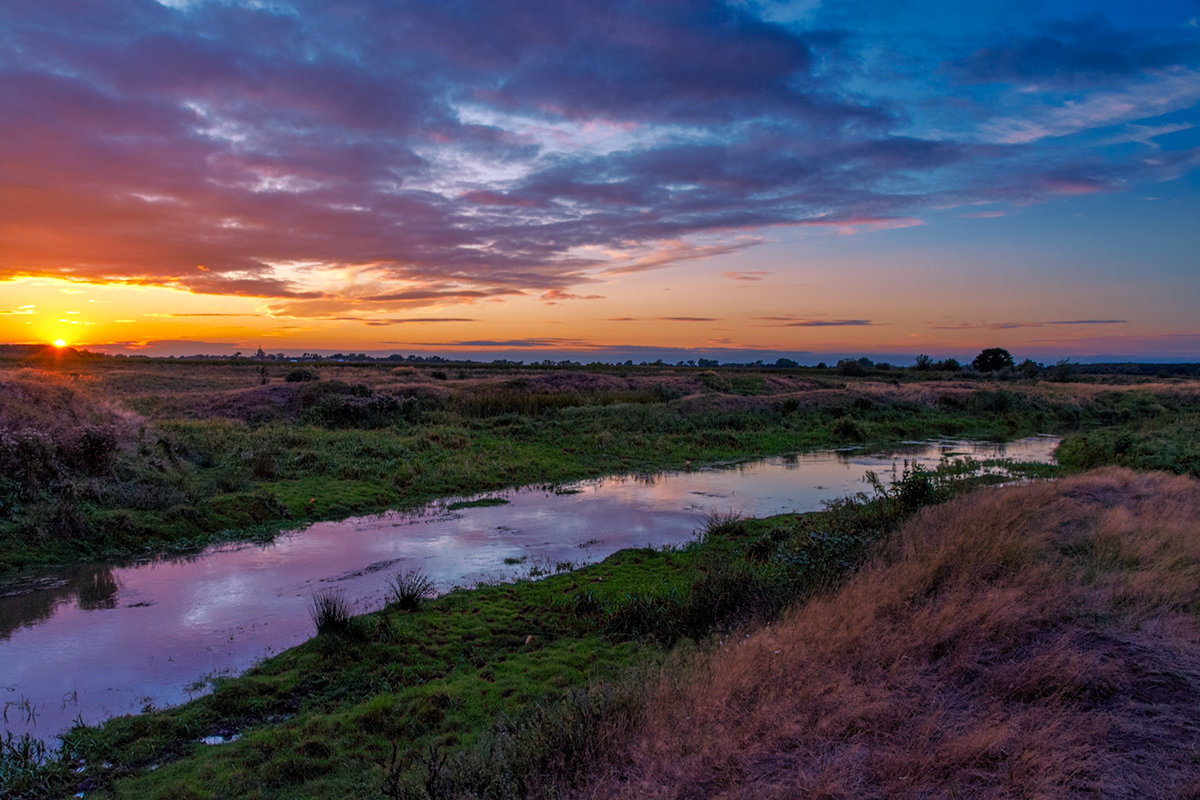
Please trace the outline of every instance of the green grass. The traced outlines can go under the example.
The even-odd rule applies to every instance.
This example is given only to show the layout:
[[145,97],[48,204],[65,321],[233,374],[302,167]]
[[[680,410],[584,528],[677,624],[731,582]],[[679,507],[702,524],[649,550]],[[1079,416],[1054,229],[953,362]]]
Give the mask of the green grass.
[[[238,538],[260,538],[312,521],[421,505],[434,499],[477,494],[530,484],[552,484],[609,474],[658,470],[852,444],[879,445],[940,435],[999,440],[1039,432],[1085,435],[1064,445],[1064,462],[1076,466],[1101,462],[1197,471],[1196,419],[1200,419],[1200,399],[1167,386],[1097,393],[1082,383],[1076,391],[1049,390],[1032,383],[917,381],[906,375],[893,383],[718,370],[547,372],[495,380],[482,370],[466,371],[467,382],[430,381],[423,371],[365,368],[326,374],[320,382],[257,384],[257,376],[235,364],[98,363],[52,392],[46,405],[90,422],[84,428],[42,419],[37,424],[62,436],[40,439],[17,426],[12,451],[0,455],[17,466],[0,476],[0,577],[40,565],[186,549]],[[133,428],[120,428],[113,404],[148,415]],[[332,397],[347,407],[321,406]]]

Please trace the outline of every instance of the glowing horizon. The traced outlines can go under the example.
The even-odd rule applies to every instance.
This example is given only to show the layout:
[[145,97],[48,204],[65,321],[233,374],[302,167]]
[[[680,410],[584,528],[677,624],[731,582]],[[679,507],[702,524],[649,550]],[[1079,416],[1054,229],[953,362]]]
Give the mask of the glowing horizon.
[[96,15],[49,3],[0,7],[0,71],[0,342],[54,342],[100,351],[160,354],[335,351],[468,354],[594,354],[599,361],[639,352],[770,354],[966,355],[999,345],[1021,358],[1200,360],[1200,180],[1200,42],[1195,7],[1182,0],[1132,10],[1122,3],[1057,2],[1033,12],[1002,2],[950,12],[939,4],[708,2],[661,4],[396,6],[362,0],[334,10],[297,2],[135,1]]

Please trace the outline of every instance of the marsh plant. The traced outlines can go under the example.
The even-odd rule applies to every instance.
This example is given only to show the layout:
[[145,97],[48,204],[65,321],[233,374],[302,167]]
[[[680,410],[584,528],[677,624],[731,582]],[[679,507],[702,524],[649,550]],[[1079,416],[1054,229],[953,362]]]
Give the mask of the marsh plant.
[[413,569],[398,573],[389,580],[389,597],[392,604],[401,610],[410,611],[418,610],[424,602],[435,594],[435,582],[419,569]]
[[330,589],[315,594],[309,604],[309,614],[318,634],[340,635],[349,631],[352,617],[350,604],[341,589]]

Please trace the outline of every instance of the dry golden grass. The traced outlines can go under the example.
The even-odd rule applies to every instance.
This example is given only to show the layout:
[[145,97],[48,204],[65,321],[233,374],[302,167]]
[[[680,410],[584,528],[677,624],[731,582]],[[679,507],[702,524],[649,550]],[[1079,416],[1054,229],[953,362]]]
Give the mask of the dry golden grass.
[[1109,469],[1057,482],[986,490],[927,511],[902,531],[885,552],[838,593],[809,603],[772,625],[721,647],[687,671],[666,673],[654,690],[639,730],[583,796],[597,798],[1064,798],[1200,798],[1200,483],[1192,479]]

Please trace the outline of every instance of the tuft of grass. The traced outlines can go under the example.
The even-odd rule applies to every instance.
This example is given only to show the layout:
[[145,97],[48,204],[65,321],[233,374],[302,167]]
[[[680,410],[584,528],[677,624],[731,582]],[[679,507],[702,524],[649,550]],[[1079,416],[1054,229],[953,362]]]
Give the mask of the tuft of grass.
[[343,592],[339,589],[332,589],[319,592],[314,595],[309,605],[309,615],[315,627],[317,634],[343,635],[350,631],[352,617],[351,608]]
[[435,592],[435,583],[419,569],[415,569],[398,573],[389,580],[389,594],[390,602],[400,610],[411,611],[417,611],[425,601],[433,596]]
[[8,733],[0,741],[0,797],[11,798],[38,797],[50,797],[64,790],[71,776],[71,766],[68,759],[48,748],[45,743],[26,734],[19,736]]

